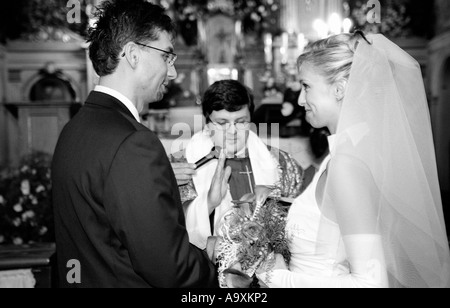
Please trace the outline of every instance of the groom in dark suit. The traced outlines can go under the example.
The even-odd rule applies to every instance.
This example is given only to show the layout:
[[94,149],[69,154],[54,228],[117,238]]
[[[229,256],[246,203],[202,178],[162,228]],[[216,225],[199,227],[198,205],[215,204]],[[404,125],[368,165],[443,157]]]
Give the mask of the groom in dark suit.
[[216,272],[206,253],[190,245],[176,180],[163,147],[155,135],[140,123],[139,113],[147,103],[160,101],[167,90],[168,81],[175,79],[177,75],[174,65],[177,56],[173,53],[174,26],[162,8],[141,0],[118,0],[104,2],[99,12],[96,26],[89,34],[89,54],[100,80],[99,84],[89,96],[83,108],[62,132],[54,156],[52,172],[58,267],[61,287],[139,287],[178,288],[213,287],[217,286]]

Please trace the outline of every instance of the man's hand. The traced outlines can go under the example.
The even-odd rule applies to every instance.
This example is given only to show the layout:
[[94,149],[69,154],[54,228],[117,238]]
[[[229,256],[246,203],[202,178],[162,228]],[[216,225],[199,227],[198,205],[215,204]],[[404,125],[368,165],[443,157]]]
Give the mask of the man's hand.
[[222,149],[218,163],[215,174],[213,178],[211,186],[208,195],[208,202],[209,214],[211,214],[221,203],[226,196],[228,189],[228,183],[232,173],[231,167],[225,168],[226,157],[225,153]]
[[192,176],[196,173],[196,169],[195,171],[196,166],[195,164],[181,163],[171,163],[177,182],[179,186],[183,186],[189,183],[190,180],[192,180]]

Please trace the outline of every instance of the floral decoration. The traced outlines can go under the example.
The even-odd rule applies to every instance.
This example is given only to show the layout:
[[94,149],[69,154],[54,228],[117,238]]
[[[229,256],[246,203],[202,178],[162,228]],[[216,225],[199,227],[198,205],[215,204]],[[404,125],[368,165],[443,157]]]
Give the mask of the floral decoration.
[[367,6],[367,1],[356,1],[353,5],[351,16],[355,23],[355,27],[362,30],[367,33],[381,33],[392,38],[395,38],[409,35],[411,31],[409,27],[411,21],[411,17],[408,17],[406,5],[407,1],[403,0],[397,1],[387,1],[386,3],[382,3],[381,8],[381,14],[382,16],[380,24],[367,22],[367,15],[371,8]]
[[277,31],[277,15],[280,9],[280,5],[279,0],[252,0],[248,1],[242,0],[163,0],[163,6],[174,11],[174,16],[180,26],[180,32],[191,32],[188,45],[195,44],[195,39],[193,38],[197,32],[197,20],[201,18],[205,15],[209,15],[221,13],[236,17],[237,19],[242,20],[244,33],[254,33],[261,34],[265,32]]
[[1,29],[1,23],[5,23],[5,33],[0,33],[7,39],[13,40],[16,39],[22,39],[34,41],[56,41],[69,42],[75,40],[79,40],[86,36],[89,22],[89,10],[92,6],[90,4],[91,0],[79,0],[80,8],[80,22],[68,23],[67,15],[71,9],[67,0],[17,0],[15,1],[3,1],[0,5],[0,11],[7,12],[4,19],[0,20],[0,31]]
[[25,158],[17,169],[11,170],[2,170],[0,177],[0,244],[12,244],[17,245],[50,242],[54,242],[54,229],[53,225],[51,171],[50,172],[51,158],[47,154],[37,153]]

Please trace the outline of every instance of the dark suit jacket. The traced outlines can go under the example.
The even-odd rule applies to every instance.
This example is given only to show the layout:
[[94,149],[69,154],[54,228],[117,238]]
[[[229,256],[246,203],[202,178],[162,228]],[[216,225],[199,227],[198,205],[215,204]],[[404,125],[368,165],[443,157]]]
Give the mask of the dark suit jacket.
[[[89,96],[85,105],[76,116],[64,129],[60,137],[53,159],[52,174],[58,267],[61,287],[155,287],[170,288],[217,287],[216,270],[204,252],[189,244],[178,188],[174,174],[162,144],[152,132],[135,120],[127,108],[118,100],[108,95],[93,91]],[[69,284],[66,277],[71,270],[68,266],[69,260],[78,260],[81,266],[81,284]]]

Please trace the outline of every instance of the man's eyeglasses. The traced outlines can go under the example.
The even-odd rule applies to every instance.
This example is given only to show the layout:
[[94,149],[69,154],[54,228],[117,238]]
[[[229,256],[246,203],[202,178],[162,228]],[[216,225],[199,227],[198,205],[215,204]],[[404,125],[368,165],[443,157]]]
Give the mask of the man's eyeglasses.
[[[164,53],[167,55],[166,62],[169,66],[173,66],[174,65],[176,60],[177,60],[177,54],[157,48],[140,43],[136,42],[136,44],[141,46],[156,50]],[[125,56],[125,52],[122,56],[122,57]]]
[[232,123],[225,123],[221,124],[214,122],[210,122],[215,128],[222,131],[226,131],[230,129],[232,125],[234,126],[236,130],[243,131],[249,130],[251,126],[251,124],[250,122]]

